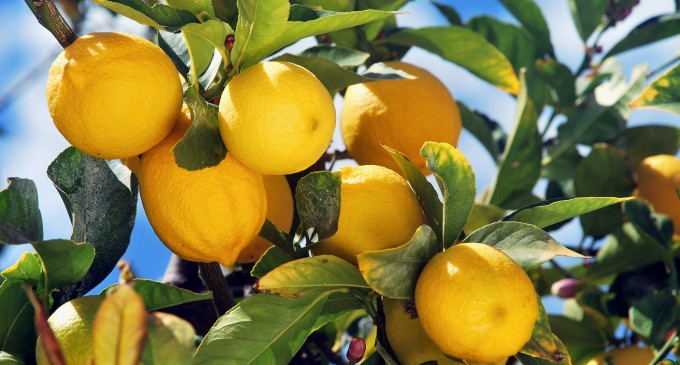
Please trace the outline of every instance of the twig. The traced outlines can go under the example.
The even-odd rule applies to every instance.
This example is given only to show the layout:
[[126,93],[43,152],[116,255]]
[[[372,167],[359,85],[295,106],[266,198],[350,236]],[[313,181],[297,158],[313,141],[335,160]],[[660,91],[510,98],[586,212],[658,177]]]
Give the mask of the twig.
[[77,39],[77,35],[66,22],[52,0],[24,0],[40,24],[48,30],[57,40],[64,49],[71,44]]
[[677,328],[676,329],[673,334],[666,342],[662,348],[655,357],[650,364],[651,365],[652,365],[656,364],[662,360],[669,354],[673,347],[678,341],[679,340]]
[[210,290],[213,292],[213,299],[219,316],[223,315],[236,304],[232,293],[225,280],[220,267],[218,263],[215,262],[211,263],[199,263],[199,271],[201,276]]

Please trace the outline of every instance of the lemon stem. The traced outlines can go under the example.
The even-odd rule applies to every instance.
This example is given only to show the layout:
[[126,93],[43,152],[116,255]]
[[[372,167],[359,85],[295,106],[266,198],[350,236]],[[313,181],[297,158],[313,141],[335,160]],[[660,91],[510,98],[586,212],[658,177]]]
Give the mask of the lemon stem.
[[57,40],[63,48],[65,48],[74,42],[78,37],[66,22],[52,0],[24,0],[40,24],[48,30]]
[[201,276],[210,290],[213,292],[213,302],[216,308],[218,316],[221,316],[231,309],[236,303],[233,295],[225,280],[220,267],[218,263],[215,262],[211,263],[199,263],[199,271]]

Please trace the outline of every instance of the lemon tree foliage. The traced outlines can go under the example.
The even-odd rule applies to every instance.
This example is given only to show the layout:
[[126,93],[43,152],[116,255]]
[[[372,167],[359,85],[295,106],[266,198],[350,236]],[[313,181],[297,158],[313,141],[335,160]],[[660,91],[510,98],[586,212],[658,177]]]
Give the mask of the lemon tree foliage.
[[[585,47],[580,67],[571,70],[556,54],[548,24],[553,20],[533,0],[499,1],[517,21],[507,22],[485,15],[465,18],[449,3],[422,4],[441,13],[449,25],[402,28],[404,0],[333,1],[305,0],[171,0],[153,4],[140,0],[95,0],[95,4],[153,29],[154,42],[121,33],[71,34],[53,3],[27,1],[28,7],[65,48],[50,68],[47,95],[52,122],[71,144],[46,169],[71,219],[71,237],[44,237],[37,187],[31,180],[13,176],[0,194],[0,246],[26,244],[26,253],[0,273],[0,363],[136,364],[341,364],[361,358],[346,353],[365,341],[364,364],[560,364],[653,363],[677,351],[680,311],[677,251],[680,228],[680,127],[651,120],[628,126],[634,108],[657,108],[677,118],[680,96],[677,57],[655,71],[638,64],[628,73],[615,56],[680,34],[678,12],[649,17],[604,50],[600,40],[636,9],[637,1],[568,0],[571,16]],[[455,100],[446,86],[456,80],[440,79],[424,66],[401,61],[415,47],[434,54],[507,93],[517,102],[509,129],[466,100]],[[163,282],[134,277],[125,263],[118,263],[130,243],[139,194],[155,234],[181,259],[172,261]],[[462,139],[476,140],[495,165],[494,171],[476,171],[476,158],[456,148]],[[581,241],[558,242],[549,232],[578,225],[583,233]],[[547,314],[541,298],[550,293],[564,300],[563,314]],[[120,264],[120,281],[94,296],[91,291]],[[297,53],[285,48],[307,37],[318,43]],[[348,150],[328,149],[334,130]],[[491,185],[478,192],[476,176],[493,176]],[[217,262],[230,267],[223,278]]]

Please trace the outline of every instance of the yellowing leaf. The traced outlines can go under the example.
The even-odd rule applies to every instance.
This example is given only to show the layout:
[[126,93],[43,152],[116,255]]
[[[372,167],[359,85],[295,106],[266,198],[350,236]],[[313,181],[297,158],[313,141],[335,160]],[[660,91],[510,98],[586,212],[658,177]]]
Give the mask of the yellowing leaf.
[[644,89],[640,96],[639,96],[628,105],[633,108],[642,108],[642,107],[659,109],[678,114],[680,114],[680,65],[676,65],[674,68],[668,71],[657,79]]

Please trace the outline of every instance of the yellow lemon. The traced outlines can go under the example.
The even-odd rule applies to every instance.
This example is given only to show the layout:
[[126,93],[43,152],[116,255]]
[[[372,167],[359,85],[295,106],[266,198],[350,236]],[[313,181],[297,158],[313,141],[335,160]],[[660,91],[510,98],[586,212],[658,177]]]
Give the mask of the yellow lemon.
[[81,37],[61,52],[50,68],[47,86],[47,96],[48,108],[57,129],[76,148],[95,157],[107,159],[125,158],[141,154],[163,140],[172,129],[182,104],[182,87],[173,63],[158,46],[140,37],[121,33],[93,33]]
[[360,164],[374,164],[384,166],[397,171],[401,171],[389,154],[381,147],[380,142],[405,154],[425,174],[429,173],[424,159],[420,154],[420,150],[425,141],[446,142],[456,147],[462,126],[461,119],[457,104],[446,87],[433,75],[426,70],[405,62],[388,62],[387,65],[395,69],[402,70],[418,78],[414,79],[388,80],[352,85],[348,87],[344,96],[344,105],[342,109],[341,122],[342,135],[347,148],[353,158]]
[[404,178],[392,170],[380,166],[367,165],[363,166],[346,166],[341,169],[341,182],[340,212],[337,233],[321,242],[311,250],[316,255],[326,254],[335,255],[353,264],[357,264],[357,254],[367,251],[381,250],[400,246],[409,241],[417,228],[424,223],[424,218],[417,198]]
[[[48,322],[53,332],[58,343],[66,364],[71,365],[84,365],[89,364],[93,355],[92,338],[92,325],[98,309],[105,298],[104,296],[87,296],[74,299],[62,305],[49,317]],[[50,363],[39,340],[36,349],[36,358],[38,365],[49,365]]]
[[335,127],[335,109],[331,96],[323,85],[311,72],[300,66],[286,62],[265,62],[247,68],[228,83],[221,97],[219,107],[220,132],[228,151],[246,166],[265,175],[283,175],[301,171],[312,165],[328,149]]
[[[265,190],[266,190],[267,208],[266,217],[278,228],[284,232],[288,232],[292,224],[294,212],[294,205],[292,193],[285,176],[279,175],[268,175],[263,177]],[[240,253],[235,263],[245,263],[254,262],[258,260],[266,250],[270,248],[272,244],[264,238],[256,236]]]
[[617,348],[612,350],[589,361],[586,365],[645,365],[650,363],[654,358],[654,352],[648,348],[643,348],[636,346],[630,346],[623,348]]
[[202,262],[217,262],[226,266],[233,265],[240,251],[248,245],[258,233],[264,221],[266,212],[266,193],[261,175],[245,167],[230,154],[216,166],[194,171],[188,171],[177,166],[172,149],[183,136],[190,124],[189,112],[185,110],[180,116],[175,127],[168,137],[152,149],[142,155],[139,176],[141,200],[148,218],[154,230],[163,243],[178,256],[191,261]]
[[657,213],[667,214],[673,222],[675,234],[680,234],[680,199],[676,192],[676,188],[680,188],[680,159],[671,155],[657,155],[646,158],[642,161],[637,169],[637,188],[636,195],[643,198],[651,203]]
[[478,243],[465,243],[456,245],[433,257],[420,274],[416,286],[415,297],[416,307],[421,325],[432,341],[445,353],[457,358],[485,363],[495,362],[516,354],[530,338],[538,315],[538,306],[536,293],[531,281],[527,275],[512,259],[502,252],[490,246]]

